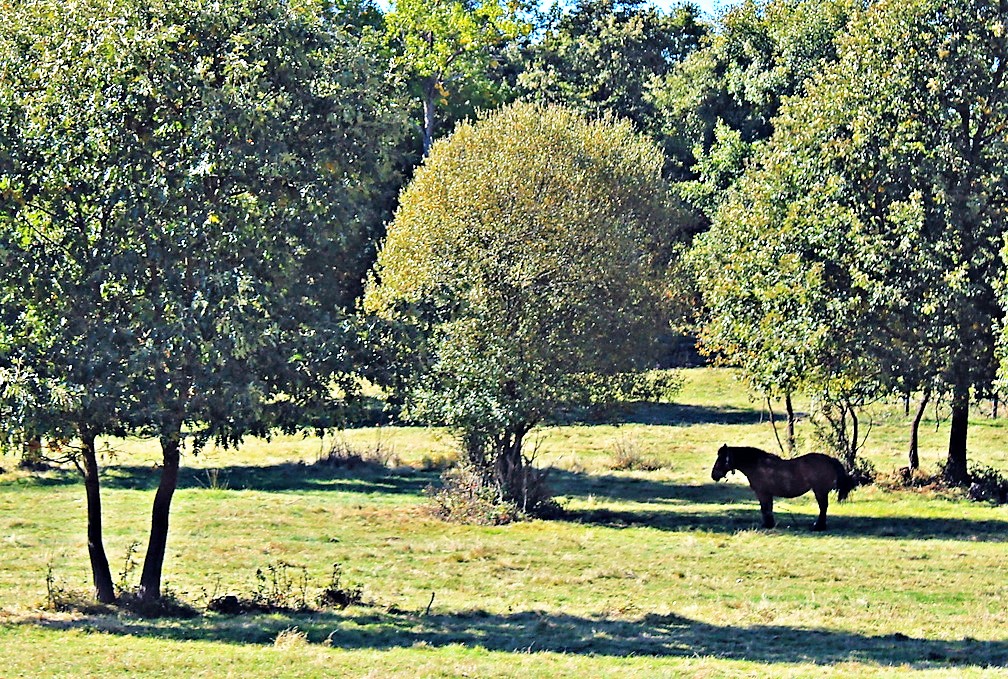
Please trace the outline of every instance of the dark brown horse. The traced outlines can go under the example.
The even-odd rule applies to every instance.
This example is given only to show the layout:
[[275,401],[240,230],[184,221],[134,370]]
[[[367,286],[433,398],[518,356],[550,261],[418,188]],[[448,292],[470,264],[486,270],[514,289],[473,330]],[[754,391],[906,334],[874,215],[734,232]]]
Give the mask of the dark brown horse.
[[793,498],[812,490],[821,511],[811,530],[825,530],[829,491],[838,490],[838,501],[844,501],[856,484],[839,461],[827,455],[816,453],[808,454],[792,459],[786,459],[753,447],[739,447],[723,445],[718,452],[718,456],[711,473],[712,479],[716,482],[724,478],[730,471],[740,471],[746,476],[760,503],[764,527],[772,528],[776,525],[773,513],[773,497]]

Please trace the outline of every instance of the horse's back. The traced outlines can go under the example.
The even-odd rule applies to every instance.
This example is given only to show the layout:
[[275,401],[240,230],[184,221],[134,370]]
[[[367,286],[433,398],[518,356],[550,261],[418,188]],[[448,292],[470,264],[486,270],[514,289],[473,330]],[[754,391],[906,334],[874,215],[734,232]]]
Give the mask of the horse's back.
[[820,453],[810,453],[793,459],[801,474],[814,486],[821,486],[826,483],[832,488],[838,483],[843,473],[843,466],[836,458]]

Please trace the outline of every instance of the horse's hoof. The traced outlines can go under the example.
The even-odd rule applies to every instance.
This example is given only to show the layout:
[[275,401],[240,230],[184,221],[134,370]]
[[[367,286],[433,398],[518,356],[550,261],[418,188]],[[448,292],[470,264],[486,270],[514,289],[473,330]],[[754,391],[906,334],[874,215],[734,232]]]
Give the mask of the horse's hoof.
[[811,528],[812,531],[817,532],[822,532],[826,530],[826,528],[825,524],[821,524],[815,523]]

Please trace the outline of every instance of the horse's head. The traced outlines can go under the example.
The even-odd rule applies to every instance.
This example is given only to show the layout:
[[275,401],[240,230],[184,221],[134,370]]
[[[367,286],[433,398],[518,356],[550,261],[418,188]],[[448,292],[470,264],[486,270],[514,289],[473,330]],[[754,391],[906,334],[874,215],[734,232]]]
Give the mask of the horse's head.
[[718,451],[718,456],[712,469],[711,476],[715,482],[722,480],[729,472],[734,471],[734,467],[732,463],[730,448],[726,445],[722,445]]

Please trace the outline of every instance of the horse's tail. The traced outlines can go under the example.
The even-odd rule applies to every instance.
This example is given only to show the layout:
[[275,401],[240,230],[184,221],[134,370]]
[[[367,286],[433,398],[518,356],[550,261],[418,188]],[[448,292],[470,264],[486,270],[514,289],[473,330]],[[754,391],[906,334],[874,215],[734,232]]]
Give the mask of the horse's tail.
[[836,484],[838,496],[838,500],[842,502],[846,500],[850,492],[857,486],[857,482],[852,478],[843,465],[838,460],[832,459],[836,468],[837,477]]

